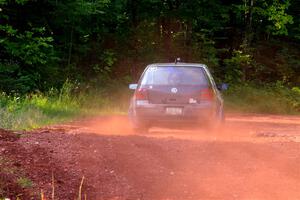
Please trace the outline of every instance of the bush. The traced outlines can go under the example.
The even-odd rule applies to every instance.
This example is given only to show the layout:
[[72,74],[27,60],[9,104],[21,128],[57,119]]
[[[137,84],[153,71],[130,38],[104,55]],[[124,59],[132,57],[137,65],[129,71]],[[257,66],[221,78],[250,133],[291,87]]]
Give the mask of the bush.
[[300,89],[296,87],[291,89],[282,85],[280,82],[276,84],[269,85],[263,86],[257,86],[249,84],[232,86],[224,93],[226,110],[231,111],[238,111],[252,113],[259,113],[282,114],[295,114],[300,113]]

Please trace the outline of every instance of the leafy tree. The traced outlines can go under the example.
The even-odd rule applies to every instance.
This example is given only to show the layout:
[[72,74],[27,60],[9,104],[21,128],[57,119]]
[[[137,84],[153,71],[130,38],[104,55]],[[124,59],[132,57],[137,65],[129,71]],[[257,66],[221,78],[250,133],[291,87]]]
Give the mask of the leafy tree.
[[10,92],[27,92],[34,89],[42,88],[44,84],[43,83],[48,77],[46,64],[48,64],[55,60],[55,55],[54,48],[52,44],[54,38],[46,35],[45,27],[33,27],[31,23],[29,22],[21,27],[18,21],[16,21],[9,14],[10,9],[14,6],[21,7],[30,2],[27,0],[21,0],[16,2],[6,1],[1,1],[0,5],[5,6],[1,14],[1,19],[0,32],[1,36],[0,41],[1,46],[0,50],[1,54],[0,58],[1,64],[0,71],[1,81],[0,88],[5,91]]
[[[9,92],[25,92],[37,90],[46,90],[50,87],[62,85],[66,79],[101,85],[116,77],[136,76],[144,67],[147,62],[158,62],[173,61],[175,57],[182,57],[184,61],[201,62],[208,64],[212,69],[218,79],[248,81],[274,81],[278,79],[286,83],[297,83],[299,74],[298,59],[300,32],[300,5],[298,0],[197,0],[193,1],[183,0],[47,0],[42,1],[28,0],[0,0],[0,89]],[[273,57],[272,62],[265,59]],[[271,74],[272,78],[265,78]]]

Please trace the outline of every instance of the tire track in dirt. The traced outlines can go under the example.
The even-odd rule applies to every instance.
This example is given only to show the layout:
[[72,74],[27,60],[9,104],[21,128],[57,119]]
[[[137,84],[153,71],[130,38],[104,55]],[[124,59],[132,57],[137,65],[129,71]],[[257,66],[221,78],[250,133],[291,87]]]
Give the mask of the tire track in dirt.
[[[57,199],[74,199],[77,193],[80,180],[84,174],[85,178],[83,193],[87,195],[87,199],[99,200],[120,199],[142,199],[146,200],[155,199],[159,200],[210,199],[300,199],[300,146],[298,142],[300,127],[300,117],[263,115],[235,115],[228,116],[226,125],[220,130],[213,133],[202,130],[177,130],[153,128],[148,134],[135,135],[132,131],[125,116],[110,116],[83,120],[64,125],[54,126],[26,133],[16,142],[37,158],[45,156],[48,160],[40,169],[35,162],[27,164],[26,169],[37,169],[27,174],[49,195],[51,194],[51,176],[48,172],[39,177],[42,172],[49,168],[55,163],[54,176],[65,184],[57,184]],[[44,150],[34,149],[35,145]],[[29,157],[28,153],[20,156]]]

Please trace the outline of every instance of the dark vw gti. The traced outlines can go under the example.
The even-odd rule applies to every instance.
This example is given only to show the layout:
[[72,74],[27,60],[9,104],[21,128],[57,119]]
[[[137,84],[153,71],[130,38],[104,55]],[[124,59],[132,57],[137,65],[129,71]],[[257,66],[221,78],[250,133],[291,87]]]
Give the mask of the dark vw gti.
[[130,84],[128,88],[136,90],[130,102],[129,115],[131,121],[135,129],[139,131],[147,131],[150,127],[157,126],[167,126],[176,127],[180,125],[197,125],[214,126],[219,124],[224,120],[223,107],[223,100],[219,91],[206,65],[189,63],[165,63],[161,64],[152,64],[147,66],[137,84]]

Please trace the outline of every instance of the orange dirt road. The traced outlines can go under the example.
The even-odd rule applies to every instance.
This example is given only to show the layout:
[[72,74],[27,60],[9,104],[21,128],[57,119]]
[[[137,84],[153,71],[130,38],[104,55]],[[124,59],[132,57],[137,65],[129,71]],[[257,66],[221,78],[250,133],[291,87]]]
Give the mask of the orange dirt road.
[[[17,142],[22,151],[16,152],[28,170],[33,169],[29,175],[37,184],[37,189],[43,189],[50,200],[51,188],[51,170],[42,170],[51,168],[56,182],[56,199],[68,199],[72,200],[77,197],[81,177],[84,176],[83,189],[82,193],[89,200],[169,200],[232,199],[267,200],[300,199],[300,117],[292,116],[254,115],[242,115],[232,114],[227,116],[226,125],[219,131],[212,133],[205,130],[177,130],[152,128],[148,134],[134,134],[131,129],[126,116],[112,116],[89,119],[64,125],[50,127],[26,133]],[[25,156],[31,155],[32,160]]]

